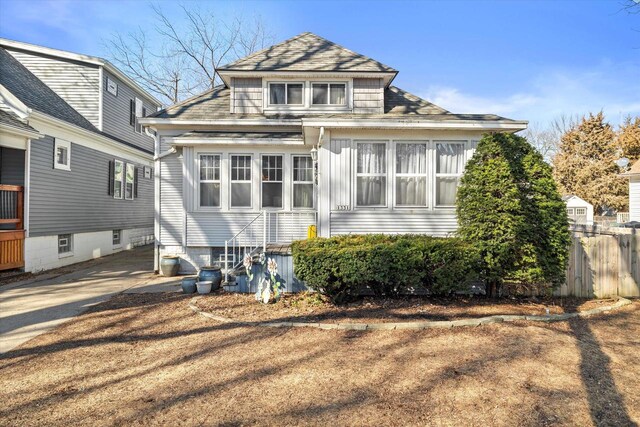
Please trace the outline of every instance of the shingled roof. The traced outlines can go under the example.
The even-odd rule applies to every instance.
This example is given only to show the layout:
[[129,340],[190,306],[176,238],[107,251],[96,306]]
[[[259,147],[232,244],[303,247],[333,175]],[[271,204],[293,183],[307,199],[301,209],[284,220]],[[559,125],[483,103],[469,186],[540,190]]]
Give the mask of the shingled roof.
[[230,71],[298,71],[353,72],[375,72],[398,73],[395,69],[363,55],[359,54],[310,32],[306,32],[219,68],[219,72]]
[[329,113],[323,114],[289,114],[249,114],[233,113],[229,112],[230,96],[230,89],[220,85],[208,91],[162,110],[148,117],[169,119],[190,120],[205,120],[251,118],[299,118],[308,117],[347,118],[365,118],[388,119],[408,118],[425,119],[440,121],[456,120],[495,121],[513,121],[496,115],[488,114],[454,114],[428,101],[394,86],[385,89],[384,99],[385,97],[384,114]]
[[32,127],[27,123],[19,118],[18,116],[11,112],[0,109],[0,124],[12,127],[20,130],[37,133],[37,130]]

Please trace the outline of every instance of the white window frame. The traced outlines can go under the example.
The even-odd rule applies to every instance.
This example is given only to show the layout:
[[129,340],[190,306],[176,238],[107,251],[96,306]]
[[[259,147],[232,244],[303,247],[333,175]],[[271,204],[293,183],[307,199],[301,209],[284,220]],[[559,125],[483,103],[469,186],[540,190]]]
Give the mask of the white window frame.
[[[313,108],[344,108],[348,107],[349,103],[349,85],[344,81],[314,81],[310,83],[310,92],[309,105]],[[313,103],[313,87],[316,85],[328,85],[327,92],[327,104],[317,104]],[[345,100],[344,104],[331,104],[331,85],[340,85],[344,86],[345,96]]]
[[[284,196],[285,198],[285,155],[282,153],[260,153],[260,205],[261,209],[272,210],[285,210]],[[281,181],[265,181],[263,177],[263,171],[262,164],[264,157],[281,157]],[[281,184],[281,207],[263,207],[263,183],[277,183]]]
[[[66,234],[61,234],[57,236],[57,240],[58,256],[59,258],[63,258],[73,256],[74,244],[73,239],[74,235],[70,233],[64,233]],[[69,247],[69,250],[64,252],[60,252],[61,243],[61,239],[62,240],[66,238],[67,240],[68,245],[64,245]],[[67,238],[64,236],[70,236]]]
[[[112,230],[112,245],[114,248],[118,248],[122,246],[122,230],[120,229],[114,229],[116,230]],[[117,243],[116,241],[117,238]]]
[[[354,140],[355,146],[355,154],[353,160],[353,171],[355,172],[353,175],[353,192],[354,196],[353,205],[357,210],[365,210],[369,209],[371,210],[388,209],[389,205],[389,172],[390,168],[389,161],[389,147],[390,141],[386,140]],[[357,168],[358,164],[358,148],[359,144],[383,144],[385,147],[384,154],[385,152],[385,172],[375,174],[359,173]],[[385,184],[384,188],[385,194],[385,205],[358,205],[358,187],[357,183],[358,177],[376,177],[374,176],[385,177]]]
[[136,133],[142,134],[144,133],[143,126],[139,123],[138,119],[144,116],[144,113],[143,113],[145,109],[143,100],[139,98],[135,97],[135,114],[136,118],[135,120],[134,129]]
[[[253,210],[253,200],[254,184],[253,185],[254,164],[253,163],[254,157],[253,153],[229,153],[229,164],[228,168],[229,172],[229,190],[228,194],[229,200],[229,209],[238,210]],[[250,193],[250,197],[251,197],[249,206],[233,206],[232,201],[232,197],[233,193],[232,188],[234,183],[249,183],[251,189]],[[250,169],[249,180],[233,180],[233,157],[249,157],[249,165]]]
[[[114,180],[113,184],[114,186],[113,190],[114,196],[113,194],[114,199],[124,199],[125,186],[124,181],[125,183],[125,177],[126,173],[125,164],[123,161],[115,159],[114,162],[114,171],[113,180]],[[117,175],[117,165],[120,164],[122,173],[120,180],[118,180]],[[116,185],[119,182],[120,184],[120,195],[117,194]]]
[[[126,167],[124,170],[124,188],[123,186],[124,192],[124,196],[125,200],[134,200],[135,196],[134,191],[135,193],[135,165],[130,163],[126,163]],[[129,167],[133,168],[133,172],[132,175],[133,177],[131,182],[129,184],[128,177],[129,176],[128,171]],[[128,185],[131,184],[131,197],[127,197],[127,185]]]
[[586,217],[587,213],[587,208],[582,207],[579,207],[575,208],[575,215],[585,215]]
[[[287,108],[303,107],[306,105],[305,101],[306,85],[306,81],[269,81],[267,84],[267,97],[266,101],[268,107],[273,108]],[[284,84],[285,86],[284,95],[285,93],[285,104],[271,104],[271,86],[275,84]],[[298,85],[302,85],[302,103],[298,104],[288,104],[288,84]]]
[[[467,140],[434,140],[433,147],[434,153],[433,174],[434,178],[432,187],[433,189],[433,193],[434,207],[437,209],[452,209],[456,207],[456,205],[439,205],[437,202],[437,195],[438,197],[437,188],[438,178],[442,178],[453,177],[457,178],[457,186],[458,186],[465,169],[467,152]],[[438,155],[437,145],[462,145],[463,166],[461,171],[457,174],[445,173],[437,173]]]
[[[203,210],[217,210],[221,209],[222,205],[222,199],[223,195],[222,188],[222,178],[223,170],[222,166],[223,158],[222,153],[204,152],[196,152],[197,158],[197,183],[198,181],[196,194],[197,202],[198,209]],[[201,183],[216,183],[220,184],[220,191],[219,202],[218,206],[203,206],[201,203]],[[217,156],[218,158],[219,179],[205,180],[201,180],[201,160],[203,156]]]
[[[401,210],[404,209],[430,209],[430,180],[431,171],[429,163],[429,159],[430,145],[428,141],[410,140],[393,140],[393,180],[392,185],[393,199],[393,207]],[[424,145],[425,149],[425,172],[421,174],[415,173],[397,173],[397,145]],[[425,205],[398,205],[397,198],[397,179],[405,177],[425,177]]]
[[[316,209],[316,186],[314,180],[315,171],[311,155],[301,154],[292,154],[291,159],[291,210],[307,210],[311,211]],[[313,192],[312,197],[312,202],[313,202],[311,207],[295,207],[295,189],[296,185],[308,185],[308,183],[312,185]],[[306,158],[311,160],[312,167],[311,165],[312,181],[295,181],[295,158]]]
[[[71,142],[63,139],[55,138],[54,143],[54,159],[53,163],[55,169],[70,171],[71,169],[70,165],[71,153]],[[66,164],[58,163],[58,157],[57,153],[59,148],[64,148],[66,151]]]

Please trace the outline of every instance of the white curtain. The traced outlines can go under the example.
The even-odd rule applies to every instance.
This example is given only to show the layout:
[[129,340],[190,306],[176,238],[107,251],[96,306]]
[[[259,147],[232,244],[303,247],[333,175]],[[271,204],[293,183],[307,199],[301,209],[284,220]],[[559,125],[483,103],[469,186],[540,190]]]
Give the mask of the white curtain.
[[459,177],[464,168],[464,144],[455,144],[447,143],[445,144],[436,144],[437,161],[436,170],[436,175],[441,174],[458,175],[456,176],[437,176],[436,181],[436,204],[444,206],[450,206],[455,205],[457,189]]
[[409,206],[426,206],[426,169],[427,165],[426,158],[426,144],[396,144],[396,174],[409,174],[418,176],[396,176],[396,203],[400,206],[404,205]]
[[357,206],[373,206],[386,204],[386,145],[382,143],[358,143],[357,148],[357,171],[358,175],[363,174],[368,176],[357,176]]
[[330,89],[330,104],[335,105],[342,105],[346,104],[345,93],[345,84],[331,84]]

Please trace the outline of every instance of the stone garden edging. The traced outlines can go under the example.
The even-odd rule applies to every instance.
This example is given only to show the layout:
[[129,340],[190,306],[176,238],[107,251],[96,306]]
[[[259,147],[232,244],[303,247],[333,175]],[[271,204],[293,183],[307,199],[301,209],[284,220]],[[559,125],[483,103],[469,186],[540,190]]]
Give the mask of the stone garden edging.
[[544,315],[497,315],[449,321],[427,321],[405,322],[371,323],[325,323],[303,322],[251,322],[239,321],[212,313],[203,311],[195,304],[203,296],[196,296],[189,301],[189,308],[196,313],[203,316],[223,323],[277,328],[282,327],[302,327],[322,329],[353,330],[396,330],[409,329],[416,330],[438,328],[472,327],[495,323],[511,322],[521,320],[530,321],[553,322],[563,321],[578,317],[586,317],[614,310],[633,303],[625,298],[619,297],[617,302],[611,305],[592,309],[581,312]]

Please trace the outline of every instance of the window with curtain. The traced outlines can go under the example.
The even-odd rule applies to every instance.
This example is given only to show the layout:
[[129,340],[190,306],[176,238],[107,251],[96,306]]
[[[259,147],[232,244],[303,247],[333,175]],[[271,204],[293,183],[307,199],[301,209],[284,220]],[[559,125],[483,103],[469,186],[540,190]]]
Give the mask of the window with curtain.
[[124,170],[124,163],[119,160],[115,160],[114,165],[114,173],[113,177],[114,183],[113,181],[114,187],[114,198],[119,199],[123,199],[123,192]]
[[395,176],[396,198],[396,206],[404,206],[427,207],[427,145],[424,143],[398,143],[396,146],[396,165]]
[[220,165],[221,165],[221,155],[201,154],[199,157],[199,182],[200,206],[205,207],[220,207],[220,201],[221,181],[220,177],[221,173]]
[[314,193],[314,189],[313,174],[314,174],[312,157],[308,156],[293,156],[293,208],[314,208],[314,201],[313,197]]
[[272,105],[303,105],[303,83],[271,83],[269,86],[269,103]]
[[252,155],[231,155],[231,207],[251,207],[252,199],[251,195],[252,191],[251,183],[252,170],[251,172]]
[[312,105],[346,105],[346,84],[342,83],[312,83]]
[[283,155],[262,155],[262,208],[283,208]]
[[436,143],[436,206],[455,206],[457,189],[464,167],[464,143],[449,143],[444,142],[440,143]]
[[386,143],[357,143],[357,147],[356,198],[357,206],[386,206]]
[[134,191],[135,169],[135,165],[126,163],[125,189],[125,200],[134,200]]

